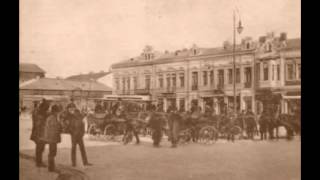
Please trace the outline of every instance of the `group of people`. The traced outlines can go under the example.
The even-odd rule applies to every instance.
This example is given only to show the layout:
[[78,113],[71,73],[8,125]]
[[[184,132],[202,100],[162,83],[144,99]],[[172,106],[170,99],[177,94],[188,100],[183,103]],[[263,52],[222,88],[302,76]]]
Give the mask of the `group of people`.
[[65,109],[62,108],[62,106],[55,104],[51,104],[47,99],[43,99],[40,103],[34,101],[34,106],[32,114],[32,127],[31,140],[35,142],[36,148],[35,150],[36,164],[37,167],[47,167],[43,162],[42,158],[46,143],[49,145],[48,164],[48,169],[50,172],[54,172],[58,171],[55,165],[55,157],[57,154],[57,146],[61,141],[61,134],[66,133],[70,134],[71,138],[72,145],[71,152],[71,156],[72,166],[76,166],[76,146],[79,145],[82,157],[83,163],[86,167],[92,165],[88,161],[86,154],[83,138],[85,131],[84,122],[82,121],[84,116],[77,108],[72,99]]

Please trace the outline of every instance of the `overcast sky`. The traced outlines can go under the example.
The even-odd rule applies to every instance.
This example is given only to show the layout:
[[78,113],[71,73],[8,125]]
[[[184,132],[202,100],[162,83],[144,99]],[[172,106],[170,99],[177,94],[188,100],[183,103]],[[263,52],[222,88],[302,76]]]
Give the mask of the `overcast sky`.
[[162,51],[167,50],[172,51],[184,48],[190,48],[194,43],[201,47],[212,47],[221,46],[224,40],[232,40],[232,13],[236,6],[239,11],[244,29],[240,37],[250,36],[256,38],[268,32],[273,31],[277,34],[281,32],[288,32],[288,38],[300,37],[301,27],[300,8],[300,0],[20,0],[20,62],[36,63],[47,72],[47,76],[52,77],[60,76],[65,77],[70,75],[92,71],[108,70],[111,64],[124,59],[139,55],[146,44],[152,45],[154,49]]

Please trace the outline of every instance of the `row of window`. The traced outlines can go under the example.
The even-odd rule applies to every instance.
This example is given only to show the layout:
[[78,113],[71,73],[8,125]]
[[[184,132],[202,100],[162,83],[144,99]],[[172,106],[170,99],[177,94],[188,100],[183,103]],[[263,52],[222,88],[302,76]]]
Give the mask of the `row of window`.
[[[167,74],[166,73],[165,78],[163,74],[159,74],[158,77],[158,88],[164,88],[164,81],[166,81],[166,86],[167,88],[176,87],[181,87],[181,88],[185,87],[185,74],[183,73],[173,73],[171,74]],[[212,70],[208,71],[202,71],[203,82],[203,86],[214,85],[214,72],[215,71]],[[197,90],[199,85],[198,78],[198,72],[192,72],[192,90]],[[251,84],[251,83],[252,76],[251,67],[246,67],[245,70],[245,83],[247,83]],[[122,89],[123,91],[130,90],[130,78],[128,77],[126,78],[122,78]],[[219,71],[218,69],[218,87],[224,85],[224,69],[220,69]],[[145,75],[145,87],[146,89],[150,89],[151,85],[151,75]],[[233,83],[233,69],[228,69],[228,83],[231,84]],[[240,72],[240,68],[236,68],[236,83],[240,83],[241,81]],[[120,86],[118,77],[115,79],[116,85],[116,89],[120,91]],[[137,77],[133,77],[134,89],[137,89]],[[177,84],[177,74],[179,79],[179,84]]]
[[[290,63],[286,63],[285,69],[286,71],[286,80],[297,80],[301,79],[301,63],[291,62]],[[280,79],[280,65],[278,64],[273,64],[271,67],[271,77],[269,77],[269,66],[267,62],[264,62],[263,65],[263,70],[262,79],[263,81],[267,81],[271,78],[272,81],[276,80],[279,81]],[[260,80],[260,63],[257,63],[256,65],[256,69],[258,76],[257,75],[257,80]]]

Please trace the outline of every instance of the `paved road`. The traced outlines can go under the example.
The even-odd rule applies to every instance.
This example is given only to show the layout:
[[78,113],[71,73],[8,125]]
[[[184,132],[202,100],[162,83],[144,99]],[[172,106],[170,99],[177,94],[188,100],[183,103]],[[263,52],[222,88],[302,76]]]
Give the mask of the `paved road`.
[[[214,179],[233,180],[297,180],[301,179],[300,165],[301,143],[299,138],[292,141],[281,140],[277,141],[257,141],[243,140],[233,143],[220,140],[215,144],[211,145],[191,144],[184,145],[174,149],[170,148],[170,143],[164,140],[161,148],[153,148],[150,139],[144,138],[142,144],[138,145],[129,144],[125,146],[118,143],[94,142],[86,140],[88,159],[95,165],[90,167],[82,167],[80,155],[78,151],[78,169],[86,173],[92,180],[103,180],[107,179],[118,180],[185,180],[189,179],[196,180],[210,180]],[[33,144],[29,139],[30,130],[27,130],[30,125],[30,120],[20,119],[20,152],[30,155],[34,155]],[[68,136],[63,136],[62,143],[59,144],[58,154],[56,160],[58,164],[65,166],[71,166],[70,151],[70,142]],[[28,174],[22,164],[20,167],[20,173]],[[48,156],[44,155],[45,160]]]

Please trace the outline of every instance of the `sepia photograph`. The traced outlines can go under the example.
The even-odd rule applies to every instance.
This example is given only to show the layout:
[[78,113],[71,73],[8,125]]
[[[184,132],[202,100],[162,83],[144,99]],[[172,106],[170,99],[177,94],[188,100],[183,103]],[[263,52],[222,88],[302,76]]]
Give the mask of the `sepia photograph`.
[[91,0],[19,0],[19,180],[249,180],[301,180],[301,0],[295,0]]

